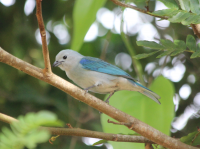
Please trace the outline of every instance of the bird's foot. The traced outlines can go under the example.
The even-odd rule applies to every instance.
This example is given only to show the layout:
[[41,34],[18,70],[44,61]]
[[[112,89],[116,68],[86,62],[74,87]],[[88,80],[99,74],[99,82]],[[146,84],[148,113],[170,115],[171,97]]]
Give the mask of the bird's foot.
[[109,100],[104,101],[108,104],[109,104]]
[[88,93],[88,89],[83,89],[85,92],[85,94]]

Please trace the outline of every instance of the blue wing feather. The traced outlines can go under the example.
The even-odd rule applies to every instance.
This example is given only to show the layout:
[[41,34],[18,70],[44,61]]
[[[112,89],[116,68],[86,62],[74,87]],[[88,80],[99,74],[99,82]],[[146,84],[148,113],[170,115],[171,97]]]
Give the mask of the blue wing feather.
[[85,57],[81,59],[79,63],[81,64],[84,69],[86,69],[99,72],[108,74],[117,76],[121,76],[132,80],[134,81],[138,81],[136,79],[132,78],[129,74],[117,67],[102,60],[97,58],[89,57]]

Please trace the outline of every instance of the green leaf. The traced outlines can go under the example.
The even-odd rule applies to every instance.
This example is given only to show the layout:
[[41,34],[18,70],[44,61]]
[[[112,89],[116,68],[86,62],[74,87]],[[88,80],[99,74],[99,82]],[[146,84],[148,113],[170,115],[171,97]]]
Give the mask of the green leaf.
[[136,41],[136,42],[138,46],[142,46],[154,49],[161,49],[165,48],[161,45],[153,41],[147,41],[143,40],[145,41]]
[[133,57],[136,59],[141,59],[151,56],[160,51],[159,49],[158,51],[156,51],[149,53],[148,53],[139,54]]
[[100,140],[96,142],[91,146],[93,146],[97,145],[108,142],[107,140]]
[[200,43],[198,43],[197,47],[197,51],[191,55],[190,59],[191,57],[191,59],[194,58],[200,57]]
[[176,45],[176,50],[173,52],[172,52],[171,56],[174,56],[185,51],[186,49],[186,45],[184,41],[180,40],[174,40],[174,44]]
[[190,10],[190,0],[178,0],[182,10],[185,10],[189,12]]
[[158,0],[161,1],[163,3],[164,3],[165,6],[172,9],[179,9],[179,7],[176,2],[175,0]]
[[190,0],[190,8],[192,12],[193,13],[200,14],[200,7],[199,0]]
[[160,58],[164,56],[168,55],[173,52],[173,50],[169,50],[167,51],[166,51],[156,57],[156,58]]
[[60,126],[64,126],[64,123],[60,121],[58,123],[57,117],[54,113],[47,111],[40,111],[42,112],[34,113],[29,113],[24,116],[19,116],[18,120],[20,120],[18,122],[14,122],[9,126],[11,126],[11,130],[5,127],[2,128],[2,132],[0,135],[1,140],[0,143],[0,148],[3,149],[9,148],[22,149],[26,146],[26,147],[31,148],[35,148],[38,143],[42,143],[48,141],[48,140],[50,136],[50,132],[47,130],[41,129],[43,130],[37,129],[42,125]]
[[176,50],[169,55],[174,56],[175,56],[185,51],[183,50]]
[[196,41],[194,37],[195,36],[189,35],[188,34],[186,41],[186,46],[191,50],[195,52],[197,49],[196,45]]
[[172,16],[178,13],[179,11],[180,10],[172,9],[162,9],[164,10],[160,10],[152,12],[152,14],[162,16]]
[[182,51],[186,50],[186,45],[184,41],[180,40],[174,40],[174,44],[176,45],[176,49],[178,50],[182,50]]
[[199,19],[200,21],[199,17],[200,19],[200,15],[197,15],[190,13],[190,16],[184,20],[183,19],[181,23],[184,25],[196,24],[200,23]]
[[[197,16],[192,23],[193,24],[199,24],[200,22],[200,15],[197,15]],[[195,19],[196,19],[196,20],[195,21]]]
[[184,20],[190,16],[190,13],[181,11],[179,12],[171,18],[167,19],[171,22],[177,23],[180,22]]
[[[162,76],[158,76],[150,86],[149,88],[156,93],[161,97],[160,101],[161,105],[158,104],[149,98],[137,92],[129,91],[119,91],[114,94],[111,98],[110,101],[110,105],[111,105],[124,112],[136,118],[166,134],[166,135],[170,135],[171,121],[173,120],[174,116],[174,107],[173,100],[174,90],[173,83],[172,83],[167,79]],[[115,125],[108,123],[107,124],[107,119],[114,120],[108,116],[104,114],[101,114],[101,121],[103,129],[104,132],[108,133],[121,134],[119,133],[126,134],[131,134],[134,132],[126,127],[121,125]],[[144,149],[144,144],[140,143],[136,143],[120,142],[108,141],[112,145],[114,149]],[[158,122],[159,119],[159,124]]]
[[[199,131],[195,131],[195,132],[190,133],[186,136],[180,138],[181,143],[182,142],[193,146],[200,145],[200,134],[199,136],[200,132]],[[192,142],[193,140],[193,144]]]
[[105,4],[106,0],[86,0],[88,1],[80,0],[76,0],[73,12],[73,18],[74,24],[73,37],[72,42],[71,49],[78,51],[83,43],[84,39],[85,36],[92,23],[94,22],[96,18],[96,14],[99,8],[100,8]]
[[172,41],[168,40],[162,39],[160,40],[161,44],[165,47],[165,49],[169,50],[173,50],[176,49],[176,46]]

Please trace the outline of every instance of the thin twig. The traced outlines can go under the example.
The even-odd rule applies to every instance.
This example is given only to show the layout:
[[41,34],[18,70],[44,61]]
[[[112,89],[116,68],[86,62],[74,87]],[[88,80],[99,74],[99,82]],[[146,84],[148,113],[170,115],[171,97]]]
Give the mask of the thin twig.
[[110,121],[109,118],[107,122],[110,123],[112,123],[118,125],[124,125],[128,127],[129,129],[133,129],[134,125],[134,123],[128,123],[122,122],[118,122]]
[[73,128],[70,123],[65,124],[70,128]]
[[138,8],[138,7],[128,4],[121,2],[118,0],[110,0],[117,5],[128,8],[131,8],[138,11],[149,15],[163,19],[168,19],[168,17],[162,16],[160,16],[153,14],[146,10]]
[[120,122],[118,122],[110,121],[108,118],[107,122],[110,123],[118,125],[126,125],[126,126],[130,125],[130,123]]
[[44,24],[42,15],[42,11],[41,0],[37,0],[36,3],[36,14],[37,18],[40,31],[42,42],[42,47],[44,60],[45,66],[44,70],[44,74],[48,76],[52,73],[50,62],[49,54],[46,38],[46,33]]
[[[115,134],[106,133],[94,131],[87,130],[78,128],[73,128],[70,124],[70,128],[60,128],[46,127],[42,127],[39,129],[44,129],[50,131],[52,135],[57,135],[50,138],[49,141],[52,145],[53,144],[52,141],[55,141],[56,138],[61,135],[71,136],[75,136],[88,137],[97,138],[106,140],[111,141],[124,142],[128,142],[145,143],[149,143],[153,144],[155,143],[151,141],[142,136],[127,135]],[[3,121],[10,124],[11,123],[18,120],[7,115],[0,113],[0,121]]]
[[85,103],[103,113],[120,122],[125,122],[133,124],[132,130],[140,134],[148,139],[150,139],[154,142],[168,148],[183,149],[198,149],[196,148],[188,145],[181,142],[180,141],[170,137],[150,126],[131,116],[115,108],[101,100],[95,97],[88,93],[85,94],[85,91],[72,84],[65,80],[52,73],[49,77],[45,77],[43,74],[43,70],[28,63],[10,54],[4,50],[0,47],[0,62],[2,62],[22,71],[30,75],[46,82],[54,86],[75,98],[76,99]]

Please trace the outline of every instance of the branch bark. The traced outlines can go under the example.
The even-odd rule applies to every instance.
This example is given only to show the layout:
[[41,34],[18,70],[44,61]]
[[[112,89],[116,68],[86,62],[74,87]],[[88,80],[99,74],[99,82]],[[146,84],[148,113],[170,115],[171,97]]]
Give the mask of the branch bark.
[[200,39],[200,24],[191,24],[191,26],[193,30],[195,35]]
[[103,101],[93,96],[74,85],[52,73],[51,72],[49,76],[44,75],[43,70],[32,65],[10,54],[1,48],[0,49],[0,62],[6,63],[7,64],[28,74],[34,77],[44,81],[54,86],[70,95],[76,99],[85,103],[101,112],[106,114],[107,115],[120,122],[130,123],[130,126],[127,126],[136,132],[140,134],[150,140],[156,143],[166,147],[168,148],[179,149],[197,149],[196,147],[190,146],[183,143],[176,139],[170,137],[157,130],[150,126],[131,116],[109,105]]

